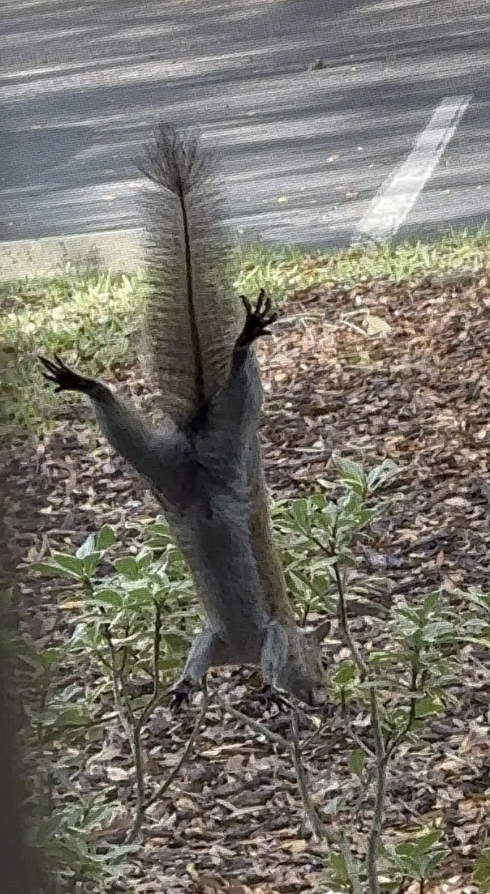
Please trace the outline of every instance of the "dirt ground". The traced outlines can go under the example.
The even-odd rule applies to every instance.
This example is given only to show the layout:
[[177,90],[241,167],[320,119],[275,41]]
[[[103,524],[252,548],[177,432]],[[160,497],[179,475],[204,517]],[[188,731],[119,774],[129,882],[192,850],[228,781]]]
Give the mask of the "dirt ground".
[[[490,273],[393,284],[384,281],[364,282],[352,289],[316,289],[295,296],[287,303],[272,339],[260,347],[266,394],[263,433],[268,481],[276,494],[312,492],[319,477],[328,478],[332,471],[332,452],[352,457],[369,467],[389,456],[400,466],[399,488],[404,497],[389,522],[374,531],[370,548],[359,557],[361,571],[387,574],[394,593],[410,599],[443,585],[449,593],[473,585],[488,589],[490,576]],[[199,748],[170,793],[151,810],[132,880],[139,894],[190,892],[244,894],[296,894],[310,889],[326,851],[301,836],[301,807],[289,759],[231,718],[224,725],[218,710],[210,710]],[[155,512],[153,501],[120,460],[86,428],[87,410],[61,403],[55,430],[36,446],[17,446],[11,459],[6,518],[15,560],[44,555],[49,545],[66,549],[77,544],[104,522],[121,525],[128,516],[147,518]],[[402,749],[389,775],[386,824],[392,836],[441,819],[446,826],[452,855],[445,865],[445,889],[462,890],[474,857],[487,839],[490,801],[489,660],[469,650],[458,707],[443,720],[430,725],[421,750]],[[307,754],[306,764],[316,804],[337,796],[349,774],[345,761],[346,739],[340,721],[326,726]],[[183,719],[175,719],[162,707],[147,725],[146,752],[155,783],[164,778],[183,746],[199,710],[197,703]],[[47,584],[22,576],[23,626],[41,647],[62,635]],[[134,794],[123,733],[115,724],[105,731],[104,749],[92,759],[93,787],[112,778],[122,805]],[[371,797],[359,807],[352,825],[352,842],[362,848],[372,809]],[[382,636],[382,620],[358,616],[352,624],[361,642]],[[264,715],[264,722],[280,731],[285,718]],[[140,392],[138,380],[128,375],[129,390]],[[127,825],[126,807],[121,807],[119,829]],[[247,692],[242,677],[234,695]]]

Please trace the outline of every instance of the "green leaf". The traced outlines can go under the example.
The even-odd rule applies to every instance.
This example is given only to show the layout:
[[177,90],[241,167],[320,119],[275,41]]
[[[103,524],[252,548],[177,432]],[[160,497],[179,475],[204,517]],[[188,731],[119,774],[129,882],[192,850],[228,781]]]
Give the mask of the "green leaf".
[[339,510],[340,508],[339,518],[337,521],[337,525],[347,526],[352,525],[362,506],[361,496],[353,490],[349,490],[341,499],[339,502]]
[[490,847],[481,853],[477,858],[473,877],[477,884],[482,894],[488,894],[490,891]]
[[326,505],[326,496],[322,493],[318,493],[310,495],[309,500],[310,504],[315,511],[323,511]]
[[366,754],[362,749],[358,748],[353,750],[349,753],[348,760],[348,765],[351,772],[360,778],[361,778],[365,766],[366,758]]
[[416,878],[420,877],[420,863],[412,845],[408,844],[403,844],[396,847],[396,855],[406,873],[412,878]]
[[135,586],[131,586],[128,590],[126,600],[126,605],[131,608],[142,608],[144,604],[149,602],[152,598],[152,596],[149,587],[142,585],[139,583]]
[[307,504],[306,499],[297,499],[293,501],[291,508],[291,513],[293,518],[301,529],[305,530],[309,530],[309,524]]
[[160,668],[165,671],[169,671],[173,672],[177,668],[181,667],[181,657],[176,655],[173,653],[163,657],[160,661]]
[[63,654],[63,650],[59,648],[53,647],[51,648],[43,648],[38,654],[39,658],[39,662],[45,672],[51,671],[59,662]]
[[83,559],[95,552],[96,548],[95,537],[92,533],[77,550],[76,553],[76,558]]
[[349,459],[338,458],[335,464],[339,473],[341,480],[346,486],[357,494],[363,496],[367,487],[367,480],[363,468],[360,464]]
[[68,573],[57,564],[48,562],[36,562],[31,565],[33,570],[50,577],[60,577],[73,579],[73,575]]
[[138,554],[137,553],[136,559],[140,572],[147,569],[151,564],[154,558],[154,553],[152,549],[146,544]]
[[85,576],[83,560],[74,556],[68,555],[61,553],[53,552],[53,559],[57,565],[73,577],[80,580],[84,579]]
[[94,595],[94,601],[107,605],[119,608],[123,605],[123,597],[116,589],[108,588],[103,588],[96,591]]
[[463,629],[463,635],[477,636],[481,634],[486,632],[487,634],[490,632],[488,622],[478,618],[471,618],[464,622]]
[[86,710],[85,706],[79,706],[73,705],[65,708],[58,712],[55,721],[55,727],[60,730],[68,726],[74,726],[76,727],[85,726],[90,718]]
[[447,621],[438,621],[426,625],[423,631],[423,638],[425,642],[436,642],[442,639],[447,640],[450,636],[455,634],[455,628],[453,624]]
[[108,525],[104,525],[99,532],[97,536],[96,545],[97,550],[106,550],[116,542],[116,536],[113,529]]
[[434,829],[424,830],[417,833],[415,840],[415,846],[417,850],[417,853],[428,853],[433,846],[442,842],[444,835],[444,830],[436,828]]
[[357,675],[357,671],[355,665],[351,662],[344,662],[334,674],[332,682],[341,687],[346,685],[356,679]]
[[415,708],[415,715],[417,719],[439,714],[441,712],[442,706],[440,700],[435,697],[427,695],[418,700],[417,700]]
[[439,602],[440,597],[438,591],[433,591],[426,596],[423,603],[423,609],[424,613],[428,614],[435,609]]
[[189,644],[189,638],[183,634],[175,632],[166,632],[162,635],[164,640],[170,647],[173,651],[182,651],[188,648]]
[[367,483],[368,489],[372,492],[376,490],[384,484],[394,479],[398,475],[399,471],[398,467],[391,459],[386,459],[382,463],[371,470],[367,477]]
[[118,572],[132,580],[138,580],[140,576],[140,570],[136,558],[127,556],[129,557],[124,557],[115,561],[115,566]]
[[83,561],[84,567],[85,576],[89,578],[93,575],[100,561],[102,554],[101,552],[95,552],[90,555],[85,557]]
[[355,516],[355,520],[359,529],[364,528],[376,516],[377,512],[376,508],[371,508],[363,507],[357,511]]

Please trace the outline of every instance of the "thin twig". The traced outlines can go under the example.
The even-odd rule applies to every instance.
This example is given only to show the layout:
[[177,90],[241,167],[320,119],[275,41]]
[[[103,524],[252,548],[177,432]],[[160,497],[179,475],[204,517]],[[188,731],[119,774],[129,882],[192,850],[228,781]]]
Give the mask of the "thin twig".
[[159,679],[160,681],[159,663],[161,636],[162,609],[160,603],[155,601],[154,605],[155,611],[153,634],[153,653],[152,657],[153,671],[153,694],[141,712],[133,728],[132,745],[135,767],[137,785],[136,790],[136,803],[133,823],[127,837],[129,843],[133,842],[142,824],[146,808],[145,799],[145,783],[141,737],[142,729],[151,715],[159,700],[160,696]]
[[352,728],[349,724],[346,729],[347,734],[352,740],[367,756],[371,758],[375,756],[375,752],[364,742],[360,738],[352,729]]
[[350,811],[354,816],[358,811],[362,803],[365,799],[376,774],[374,764],[368,768],[365,781],[361,785],[360,790],[354,802],[350,807]]
[[214,695],[215,699],[222,712],[227,713],[232,717],[246,724],[257,733],[267,739],[272,743],[278,745],[291,754],[292,752],[291,744],[281,735],[273,732],[264,725],[250,717],[246,714],[228,704],[218,696]]
[[337,529],[336,524],[334,522],[330,544],[330,548],[326,547],[319,538],[318,538],[309,531],[304,531],[305,534],[320,550],[336,560],[333,566],[334,570],[335,581],[338,593],[338,604],[339,626],[346,643],[351,652],[354,661],[358,669],[362,682],[368,674],[367,665],[362,656],[351,634],[347,617],[347,610],[345,589],[339,567],[339,560],[336,554],[336,543]]
[[377,868],[377,861],[378,849],[381,836],[386,795],[387,767],[389,756],[386,751],[376,689],[373,685],[369,690],[371,717],[371,725],[373,730],[376,758],[375,762],[376,784],[374,814],[372,825],[368,838],[366,858],[366,870],[369,889],[370,894],[380,894],[380,886]]
[[316,839],[320,840],[326,837],[325,827],[311,799],[307,783],[305,771],[303,766],[299,735],[298,714],[294,709],[291,714],[292,743],[282,736],[271,731],[264,725],[229,705],[220,698],[216,697],[217,702],[223,713],[227,713],[231,716],[247,725],[272,743],[281,747],[289,754],[295,769],[300,797],[303,805],[304,810],[312,831]]
[[357,866],[346,838],[345,831],[342,829],[339,834],[338,842],[337,843],[343,857],[348,877],[351,883],[353,894],[363,894],[362,887]]
[[[135,716],[128,691],[126,677],[124,671],[125,657],[123,652],[123,662],[118,667],[118,659],[117,650],[114,644],[109,624],[105,623],[102,628],[104,637],[108,645],[111,657],[112,673],[112,682],[114,701],[122,724],[130,743],[136,778],[136,805],[133,823],[126,837],[126,843],[133,843],[142,823],[145,809],[144,801],[145,793],[145,778],[140,736],[141,729]],[[104,616],[106,611],[101,607],[101,611]]]
[[349,321],[350,320],[340,320],[338,324],[339,329],[342,325],[353,330],[359,334],[361,334],[364,338],[368,338],[368,333],[363,329],[355,324]]
[[415,696],[419,682],[418,663],[412,667],[412,671],[410,685],[410,690],[412,694],[410,701],[406,722],[398,733],[387,745],[387,753],[390,758],[394,751],[405,738],[412,727],[415,720],[417,700]]
[[200,712],[194,727],[183,751],[179,759],[166,780],[162,783],[154,794],[150,797],[146,803],[145,810],[162,797],[179,774],[182,768],[190,756],[192,752],[199,735],[201,725],[205,717],[208,706],[209,699],[206,678],[202,678],[202,688],[203,698]]
[[299,738],[299,729],[297,712],[293,711],[291,717],[292,743],[291,753],[298,783],[298,788],[304,810],[312,832],[316,840],[319,841],[326,838],[325,826],[314,805],[309,792],[305,771],[302,760],[302,755]]
[[162,607],[160,603],[155,601],[155,610],[152,665],[153,667],[153,692],[151,698],[143,709],[136,724],[135,733],[139,736],[143,727],[151,715],[160,698],[160,675],[159,666],[161,637],[162,615]]
[[114,701],[119,718],[128,737],[132,743],[134,726],[132,721],[134,717],[131,709],[128,721],[127,708],[120,685],[119,674],[117,664],[117,652],[114,645],[111,632],[108,624],[103,624],[103,634],[108,645],[111,658],[110,668],[112,673],[112,685]]
[[[377,868],[377,857],[382,828],[386,795],[386,779],[389,756],[386,751],[381,719],[379,711],[378,698],[375,687],[371,686],[369,692],[371,720],[374,742],[374,755],[375,759],[374,768],[376,784],[374,816],[368,840],[366,859],[366,869],[369,894],[380,894],[380,886]],[[339,626],[358,670],[362,681],[368,677],[369,671],[367,664],[360,652],[350,630],[347,614],[344,583],[340,571],[338,557],[334,567],[334,574],[339,597]],[[332,553],[335,554],[335,541],[336,531],[334,526],[332,546]]]
[[326,726],[331,720],[331,718],[325,715],[322,718],[319,725],[315,729],[313,733],[304,740],[302,747],[303,752],[310,747],[313,741],[322,733]]
[[347,615],[347,610],[345,592],[344,586],[340,572],[338,558],[334,565],[334,574],[339,597],[338,612],[340,630],[349,649],[350,649],[353,660],[357,668],[362,682],[368,674],[368,668],[366,663],[363,658],[351,633]]

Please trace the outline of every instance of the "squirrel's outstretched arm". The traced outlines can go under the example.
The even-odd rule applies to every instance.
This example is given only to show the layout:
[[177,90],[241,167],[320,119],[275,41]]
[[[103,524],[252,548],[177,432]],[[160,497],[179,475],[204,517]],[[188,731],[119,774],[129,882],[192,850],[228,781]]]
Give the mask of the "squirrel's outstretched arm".
[[55,391],[76,391],[88,395],[101,429],[115,450],[122,456],[141,474],[157,487],[162,485],[162,475],[173,473],[190,459],[189,446],[184,436],[172,420],[166,420],[164,426],[155,430],[136,409],[116,395],[105,385],[97,380],[82,376],[68,368],[59,357],[55,356],[55,361],[40,357],[46,371],[43,376],[56,385]]
[[254,359],[250,354],[250,347],[258,337],[269,334],[267,328],[277,316],[270,313],[270,302],[261,291],[255,309],[243,298],[248,313],[243,329],[235,344],[231,370],[226,383],[211,404],[204,423],[187,437],[168,416],[159,428],[153,428],[136,409],[116,395],[105,385],[97,380],[82,376],[71,369],[56,355],[54,361],[44,357],[40,358],[45,370],[44,377],[56,385],[55,391],[77,391],[89,397],[101,429],[115,450],[156,487],[161,487],[169,470],[172,474],[178,467],[196,457],[192,442],[201,440],[205,452],[222,464],[235,466],[240,452],[246,448],[256,431],[261,401],[260,376]]

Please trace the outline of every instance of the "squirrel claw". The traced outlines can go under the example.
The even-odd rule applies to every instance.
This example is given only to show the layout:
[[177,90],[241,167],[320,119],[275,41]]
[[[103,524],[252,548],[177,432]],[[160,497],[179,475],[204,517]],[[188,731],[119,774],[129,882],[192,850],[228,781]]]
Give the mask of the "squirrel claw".
[[183,706],[189,704],[192,692],[195,687],[191,680],[184,679],[175,684],[169,691],[171,696],[170,705],[170,711],[173,713],[178,713]]
[[291,709],[291,705],[287,698],[279,693],[271,684],[265,684],[255,691],[251,697],[251,698],[260,702],[266,709],[273,706],[277,707],[280,711],[289,710]]
[[59,356],[55,354],[55,360],[53,361],[40,355],[39,359],[47,372],[41,372],[44,378],[54,384],[56,393],[66,390],[78,391],[88,393],[95,384],[94,380],[89,379],[78,374],[65,365]]

